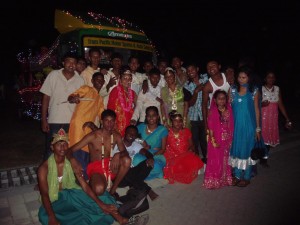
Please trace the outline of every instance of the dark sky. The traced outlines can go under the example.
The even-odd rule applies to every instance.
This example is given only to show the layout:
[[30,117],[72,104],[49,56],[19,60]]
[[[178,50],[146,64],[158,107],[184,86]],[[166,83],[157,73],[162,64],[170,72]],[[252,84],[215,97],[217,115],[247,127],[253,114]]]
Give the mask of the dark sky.
[[267,64],[276,64],[280,62],[300,60],[293,55],[299,55],[300,25],[300,1],[291,1],[287,0],[278,2],[266,0],[238,1],[229,0],[217,1],[198,0],[193,1],[189,0],[166,1],[162,0],[146,1],[142,0],[136,1],[124,0],[120,1],[108,0],[38,1],[17,1],[13,0],[6,3],[6,6],[2,6],[1,20],[3,31],[1,35],[5,40],[2,52],[11,60],[20,49],[32,45],[46,44],[50,46],[59,34],[54,28],[54,13],[55,9],[98,12],[108,16],[118,16],[132,22],[142,28],[159,50],[168,56],[179,55],[186,61],[194,61],[205,66],[207,58],[215,57],[225,63],[235,63],[239,57],[249,55],[255,57],[257,61]]

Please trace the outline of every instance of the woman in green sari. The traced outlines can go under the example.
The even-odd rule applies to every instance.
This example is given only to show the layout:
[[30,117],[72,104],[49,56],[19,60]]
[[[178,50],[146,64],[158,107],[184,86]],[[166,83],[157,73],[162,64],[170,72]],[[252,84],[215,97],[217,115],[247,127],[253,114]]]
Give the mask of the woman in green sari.
[[161,93],[161,97],[163,101],[163,104],[161,104],[162,121],[165,126],[171,126],[171,122],[169,118],[169,113],[173,111],[177,112],[183,116],[184,127],[189,127],[189,122],[187,121],[188,107],[188,101],[191,97],[191,94],[184,88],[176,83],[175,73],[173,69],[167,67],[164,77],[166,81],[166,86],[162,88]]

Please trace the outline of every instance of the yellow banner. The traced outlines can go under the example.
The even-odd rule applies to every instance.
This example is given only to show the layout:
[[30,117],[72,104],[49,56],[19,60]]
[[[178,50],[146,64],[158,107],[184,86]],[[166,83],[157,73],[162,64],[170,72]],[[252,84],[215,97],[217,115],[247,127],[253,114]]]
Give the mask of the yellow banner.
[[136,42],[119,40],[115,39],[104,38],[94,37],[84,37],[83,39],[83,43],[84,47],[100,46],[109,47],[122,48],[136,50],[151,52],[154,50],[152,46],[148,44],[140,43]]

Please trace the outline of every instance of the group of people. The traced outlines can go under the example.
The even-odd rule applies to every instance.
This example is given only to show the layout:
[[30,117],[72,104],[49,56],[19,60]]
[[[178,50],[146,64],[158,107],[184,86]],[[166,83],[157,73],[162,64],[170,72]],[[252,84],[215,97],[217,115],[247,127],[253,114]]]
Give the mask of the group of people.
[[[52,71],[47,77],[40,91],[43,93],[42,110],[42,130],[47,133],[46,149],[44,157],[45,162],[38,168],[39,186],[43,203],[40,212],[40,219],[43,224],[58,224],[63,221],[68,224],[75,220],[65,212],[60,215],[60,210],[67,205],[79,214],[79,218],[89,225],[100,221],[104,224],[111,224],[114,217],[120,224],[126,224],[129,218],[120,215],[115,204],[119,197],[116,188],[127,186],[138,189],[145,189],[151,199],[155,200],[158,196],[145,181],[157,178],[166,178],[170,184],[177,182],[188,184],[197,178],[201,168],[205,167],[203,187],[211,189],[234,185],[245,188],[250,182],[256,160],[250,159],[251,151],[257,141],[264,142],[268,149],[279,144],[278,125],[278,107],[287,121],[286,127],[292,127],[284,106],[278,86],[274,86],[275,76],[271,71],[266,77],[266,83],[261,90],[259,86],[253,82],[253,74],[249,66],[240,66],[236,79],[231,70],[221,72],[221,66],[215,59],[207,63],[207,73],[201,74],[197,64],[191,63],[183,68],[183,61],[177,56],[172,58],[170,66],[167,60],[159,60],[156,67],[151,60],[143,63],[143,73],[138,72],[140,66],[138,57],[131,56],[128,61],[128,65],[124,66],[122,55],[114,52],[111,57],[111,66],[109,70],[99,68],[100,50],[92,47],[89,52],[89,66],[83,59],[79,61],[74,54],[68,54],[64,57],[62,69]],[[70,201],[69,195],[75,195],[79,198],[86,194],[81,192],[78,183],[97,207],[86,207],[86,211],[82,212],[77,207],[78,199]],[[267,166],[267,153],[261,162]],[[100,209],[103,213],[94,213]]]

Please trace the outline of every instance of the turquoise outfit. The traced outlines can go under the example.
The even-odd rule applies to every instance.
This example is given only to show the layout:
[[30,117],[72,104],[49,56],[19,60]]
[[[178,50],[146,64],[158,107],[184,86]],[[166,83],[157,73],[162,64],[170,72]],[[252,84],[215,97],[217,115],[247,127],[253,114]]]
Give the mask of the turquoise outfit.
[[242,176],[242,171],[244,171],[244,178],[249,181],[251,177],[251,170],[252,166],[256,164],[256,161],[252,160],[250,156],[251,155],[251,151],[255,144],[256,132],[256,119],[254,101],[254,96],[257,94],[258,88],[255,87],[253,92],[247,91],[247,93],[243,95],[240,95],[236,87],[232,87],[231,92],[231,103],[233,112],[234,124],[234,132],[232,146],[230,152],[229,164],[234,168],[235,172],[235,176],[240,179]]
[[[61,225],[88,225],[95,224],[108,225],[113,224],[114,218],[110,215],[103,212],[99,207],[96,202],[92,199],[77,185],[75,181],[75,177],[72,169],[69,160],[65,159],[64,167],[63,172],[62,184],[63,190],[59,191],[59,183],[57,177],[57,167],[55,161],[53,153],[48,160],[48,172],[47,177],[49,192],[49,196],[53,210],[57,219]],[[45,209],[42,205],[39,210],[38,216],[40,222],[44,225],[48,225],[48,215]],[[115,200],[107,191],[99,197],[98,197],[103,203],[108,204],[112,204],[117,205]]]
[[[151,147],[148,151],[152,153],[153,154],[157,152],[157,148],[161,149],[162,145],[162,138],[166,137],[168,135],[168,131],[165,126],[160,125],[150,134],[146,133],[147,124],[143,123],[142,123],[137,126],[137,127],[142,139],[146,141]],[[163,178],[163,168],[164,168],[166,164],[166,160],[164,156],[165,155],[155,155],[154,158],[154,167],[151,171],[149,175],[145,180],[150,180],[156,178]],[[133,161],[133,165],[135,166],[147,159],[144,155],[138,153],[134,156]]]

